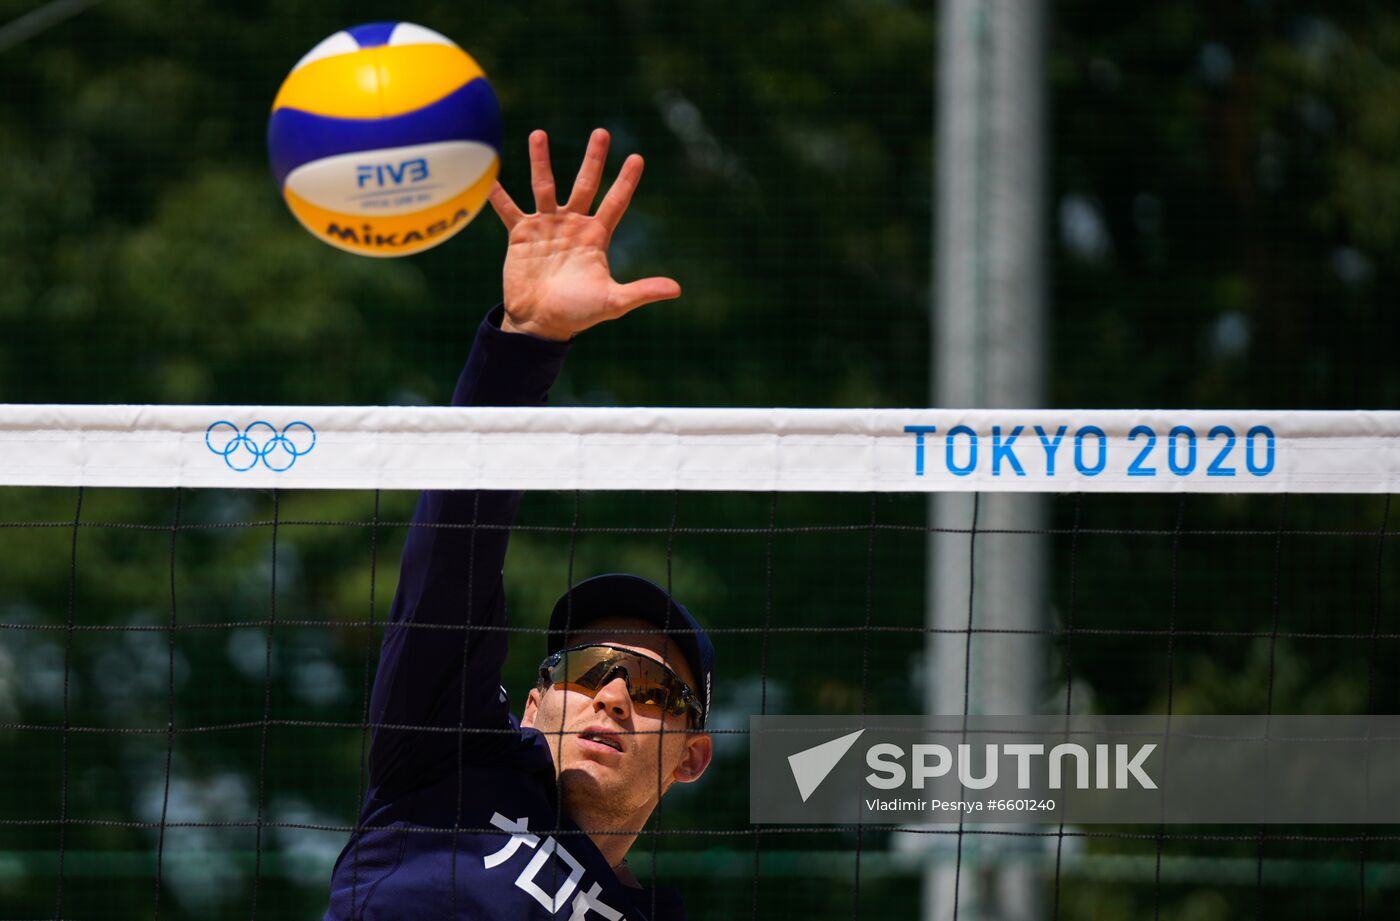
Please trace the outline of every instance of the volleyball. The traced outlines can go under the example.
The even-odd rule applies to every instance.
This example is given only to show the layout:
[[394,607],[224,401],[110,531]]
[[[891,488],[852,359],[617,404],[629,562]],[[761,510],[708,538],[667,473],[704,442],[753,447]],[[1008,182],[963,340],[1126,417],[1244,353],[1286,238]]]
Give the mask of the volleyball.
[[367,24],[338,32],[319,43],[293,66],[274,99],[267,135],[271,166],[286,204],[303,226],[322,241],[349,252],[376,257],[406,256],[436,246],[462,230],[482,208],[498,173],[502,131],[500,106],[479,64],[446,36],[409,22]]

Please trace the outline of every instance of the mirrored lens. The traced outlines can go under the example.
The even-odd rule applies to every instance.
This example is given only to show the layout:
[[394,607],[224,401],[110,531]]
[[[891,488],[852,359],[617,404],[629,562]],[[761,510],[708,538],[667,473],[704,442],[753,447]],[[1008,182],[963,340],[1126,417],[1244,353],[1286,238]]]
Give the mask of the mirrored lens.
[[628,650],[598,645],[563,650],[547,661],[542,669],[542,676],[554,684],[593,696],[599,689],[619,675],[624,677],[629,689],[629,695],[635,705],[656,712],[664,711],[678,716],[693,710],[698,719],[698,708],[691,703],[689,689],[675,673],[663,664]]

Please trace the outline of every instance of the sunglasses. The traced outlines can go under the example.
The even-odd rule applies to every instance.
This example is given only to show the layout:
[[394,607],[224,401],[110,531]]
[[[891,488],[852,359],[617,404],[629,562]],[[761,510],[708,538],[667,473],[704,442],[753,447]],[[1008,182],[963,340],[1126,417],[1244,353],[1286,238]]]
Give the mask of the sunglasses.
[[694,692],[674,671],[662,663],[628,649],[604,644],[590,644],[563,649],[547,657],[540,665],[541,680],[551,685],[580,692],[591,698],[603,687],[621,674],[626,684],[633,704],[644,714],[658,716],[664,713],[679,716],[687,715],[693,728],[703,726],[703,710]]

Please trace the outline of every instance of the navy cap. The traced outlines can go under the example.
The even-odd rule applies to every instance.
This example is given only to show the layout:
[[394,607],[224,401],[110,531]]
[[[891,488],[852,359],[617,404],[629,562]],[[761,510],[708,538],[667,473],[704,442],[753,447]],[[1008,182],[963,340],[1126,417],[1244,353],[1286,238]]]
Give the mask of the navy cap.
[[578,583],[560,597],[552,611],[547,638],[547,655],[563,648],[568,637],[596,619],[610,615],[634,617],[649,622],[662,629],[684,655],[700,686],[691,689],[699,696],[703,712],[702,725],[709,718],[715,651],[710,639],[685,606],[654,582],[633,574],[611,573],[593,577]]

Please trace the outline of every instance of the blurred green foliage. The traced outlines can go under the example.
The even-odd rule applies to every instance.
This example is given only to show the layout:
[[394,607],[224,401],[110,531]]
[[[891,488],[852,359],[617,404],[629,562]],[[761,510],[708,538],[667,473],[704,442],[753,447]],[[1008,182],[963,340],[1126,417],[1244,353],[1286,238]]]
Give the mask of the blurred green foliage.
[[[84,492],[3,488],[0,510],[0,821],[0,917],[247,917],[319,918],[334,855],[350,825],[362,790],[364,698],[412,495]],[[503,184],[527,201],[526,132],[549,129],[562,186],[595,124],[614,132],[614,156],[644,152],[648,173],[613,248],[620,277],[673,274],[686,295],[581,337],[553,397],[557,404],[916,406],[928,403],[935,12],[929,0],[522,3],[483,8],[423,0],[393,10],[454,37],[484,64],[506,112]],[[286,213],[263,161],[266,110],[287,68],[326,34],[386,15],[382,6],[348,0],[107,0],[0,54],[0,384],[4,402],[406,404],[445,402],[480,315],[497,299],[504,234],[489,212],[446,246],[406,261],[363,260],[319,244]],[[1395,284],[1400,280],[1400,13],[1378,4],[1087,2],[1056,5],[1049,40],[1053,406],[1393,408],[1400,400]],[[918,496],[531,495],[505,573],[514,624],[534,630],[569,579],[621,567],[667,582],[718,630],[722,755],[704,783],[669,796],[632,864],[686,886],[693,917],[908,916],[919,895],[916,875],[876,872],[889,846],[884,832],[748,835],[743,722],[749,712],[915,712],[921,705],[925,506]],[[1108,712],[1397,712],[1397,679],[1397,631],[1396,518],[1383,499],[1056,498],[1050,707],[1072,686],[1077,707]],[[1394,843],[1156,841],[1147,837],[1048,840],[1046,902],[1059,917],[1304,917],[1395,910]],[[1262,856],[1316,869],[1222,884],[1191,858],[1254,862]],[[1096,877],[1084,854],[1116,854],[1191,872]],[[523,693],[539,651],[528,632],[513,647],[507,686]],[[0,0],[0,23],[31,10],[31,0]],[[817,634],[764,634],[764,625],[819,627]],[[63,723],[124,733],[60,732]]]

